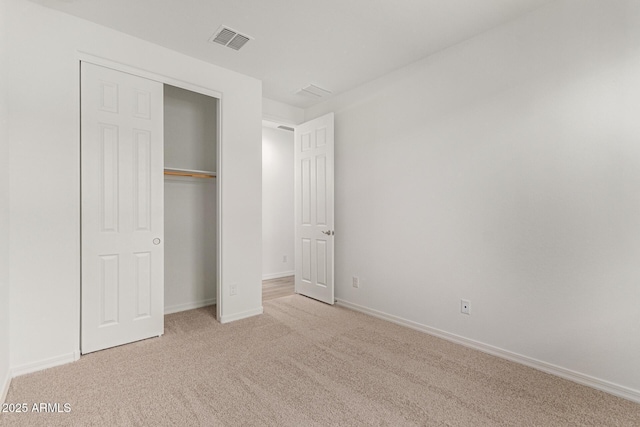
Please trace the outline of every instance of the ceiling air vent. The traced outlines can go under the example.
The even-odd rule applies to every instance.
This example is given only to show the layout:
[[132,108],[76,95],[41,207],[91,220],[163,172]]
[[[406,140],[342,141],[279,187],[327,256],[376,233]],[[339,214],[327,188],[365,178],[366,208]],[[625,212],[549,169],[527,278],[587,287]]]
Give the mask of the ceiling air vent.
[[278,129],[280,129],[288,131],[292,131],[296,130],[294,128],[282,125],[280,125],[279,124]]
[[324,89],[310,83],[309,85],[297,91],[296,94],[309,97],[311,98],[318,99],[331,94],[332,92],[328,90]]
[[244,46],[252,37],[245,35],[241,34],[234,30],[224,26],[221,26],[208,41],[226,46],[235,50],[238,50]]

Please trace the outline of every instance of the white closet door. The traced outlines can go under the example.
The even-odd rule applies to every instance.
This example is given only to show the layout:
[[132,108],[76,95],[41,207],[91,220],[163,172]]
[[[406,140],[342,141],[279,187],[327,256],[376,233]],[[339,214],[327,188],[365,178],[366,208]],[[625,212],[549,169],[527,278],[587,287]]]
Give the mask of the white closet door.
[[297,126],[295,132],[295,220],[296,224],[295,235],[295,292],[330,304],[334,304],[334,182],[334,115],[331,113]]
[[163,334],[164,277],[163,170],[163,87],[161,83],[83,62],[81,67],[81,170],[82,224],[82,330],[81,350],[83,354]]

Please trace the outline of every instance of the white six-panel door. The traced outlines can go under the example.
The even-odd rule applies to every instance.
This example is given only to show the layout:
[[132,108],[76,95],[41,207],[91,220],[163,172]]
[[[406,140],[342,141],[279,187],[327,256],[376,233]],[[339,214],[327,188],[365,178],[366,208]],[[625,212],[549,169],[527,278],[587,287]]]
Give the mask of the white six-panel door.
[[81,66],[81,158],[82,236],[81,349],[83,354],[163,334],[164,277],[163,170],[163,87],[161,83],[84,62]]
[[295,134],[295,276],[295,289],[297,293],[331,304],[334,303],[334,155],[334,115],[331,113],[296,127]]

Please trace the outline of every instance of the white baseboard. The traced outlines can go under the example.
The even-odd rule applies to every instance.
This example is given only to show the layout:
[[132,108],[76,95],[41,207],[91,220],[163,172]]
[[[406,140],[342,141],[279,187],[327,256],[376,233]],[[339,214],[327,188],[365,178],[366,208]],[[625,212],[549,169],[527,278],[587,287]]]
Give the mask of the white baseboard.
[[12,379],[11,373],[9,370],[6,374],[5,378],[0,383],[0,404],[1,406],[4,402],[5,403],[11,382],[11,377]]
[[262,276],[262,280],[266,280],[275,279],[292,276],[295,275],[295,271],[284,271],[286,272],[275,273],[263,274]]
[[199,308],[211,305],[216,304],[216,298],[209,299],[181,304],[165,307],[164,312],[165,315],[193,309]]
[[49,368],[73,362],[79,360],[79,351],[74,351],[74,352],[39,361],[21,365],[12,368],[11,373],[12,377],[15,377],[35,372]]
[[221,316],[220,323],[225,324],[223,323],[228,323],[234,321],[262,314],[263,312],[263,306],[259,307],[259,308],[229,315]]
[[357,311],[416,330],[468,347],[505,359],[575,382],[623,398],[640,403],[640,391],[623,386],[542,361],[487,344],[434,328],[396,316],[392,315],[343,300],[336,299],[337,305]]

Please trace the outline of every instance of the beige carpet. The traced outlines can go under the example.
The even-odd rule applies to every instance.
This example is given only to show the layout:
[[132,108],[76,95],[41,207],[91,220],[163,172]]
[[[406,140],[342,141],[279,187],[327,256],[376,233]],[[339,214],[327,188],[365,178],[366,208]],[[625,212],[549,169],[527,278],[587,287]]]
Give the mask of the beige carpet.
[[547,426],[589,425],[600,426],[640,426],[640,405],[507,361],[343,308],[332,307],[295,295],[266,302],[264,315],[224,325],[217,323],[210,307],[166,316],[166,336],[83,356],[79,362],[13,379],[7,403],[70,403],[71,412],[50,414],[36,413],[0,415],[0,426],[55,425],[108,426],[151,425],[261,426],[349,426],[366,425],[399,426],[411,425],[510,426],[526,425]]

